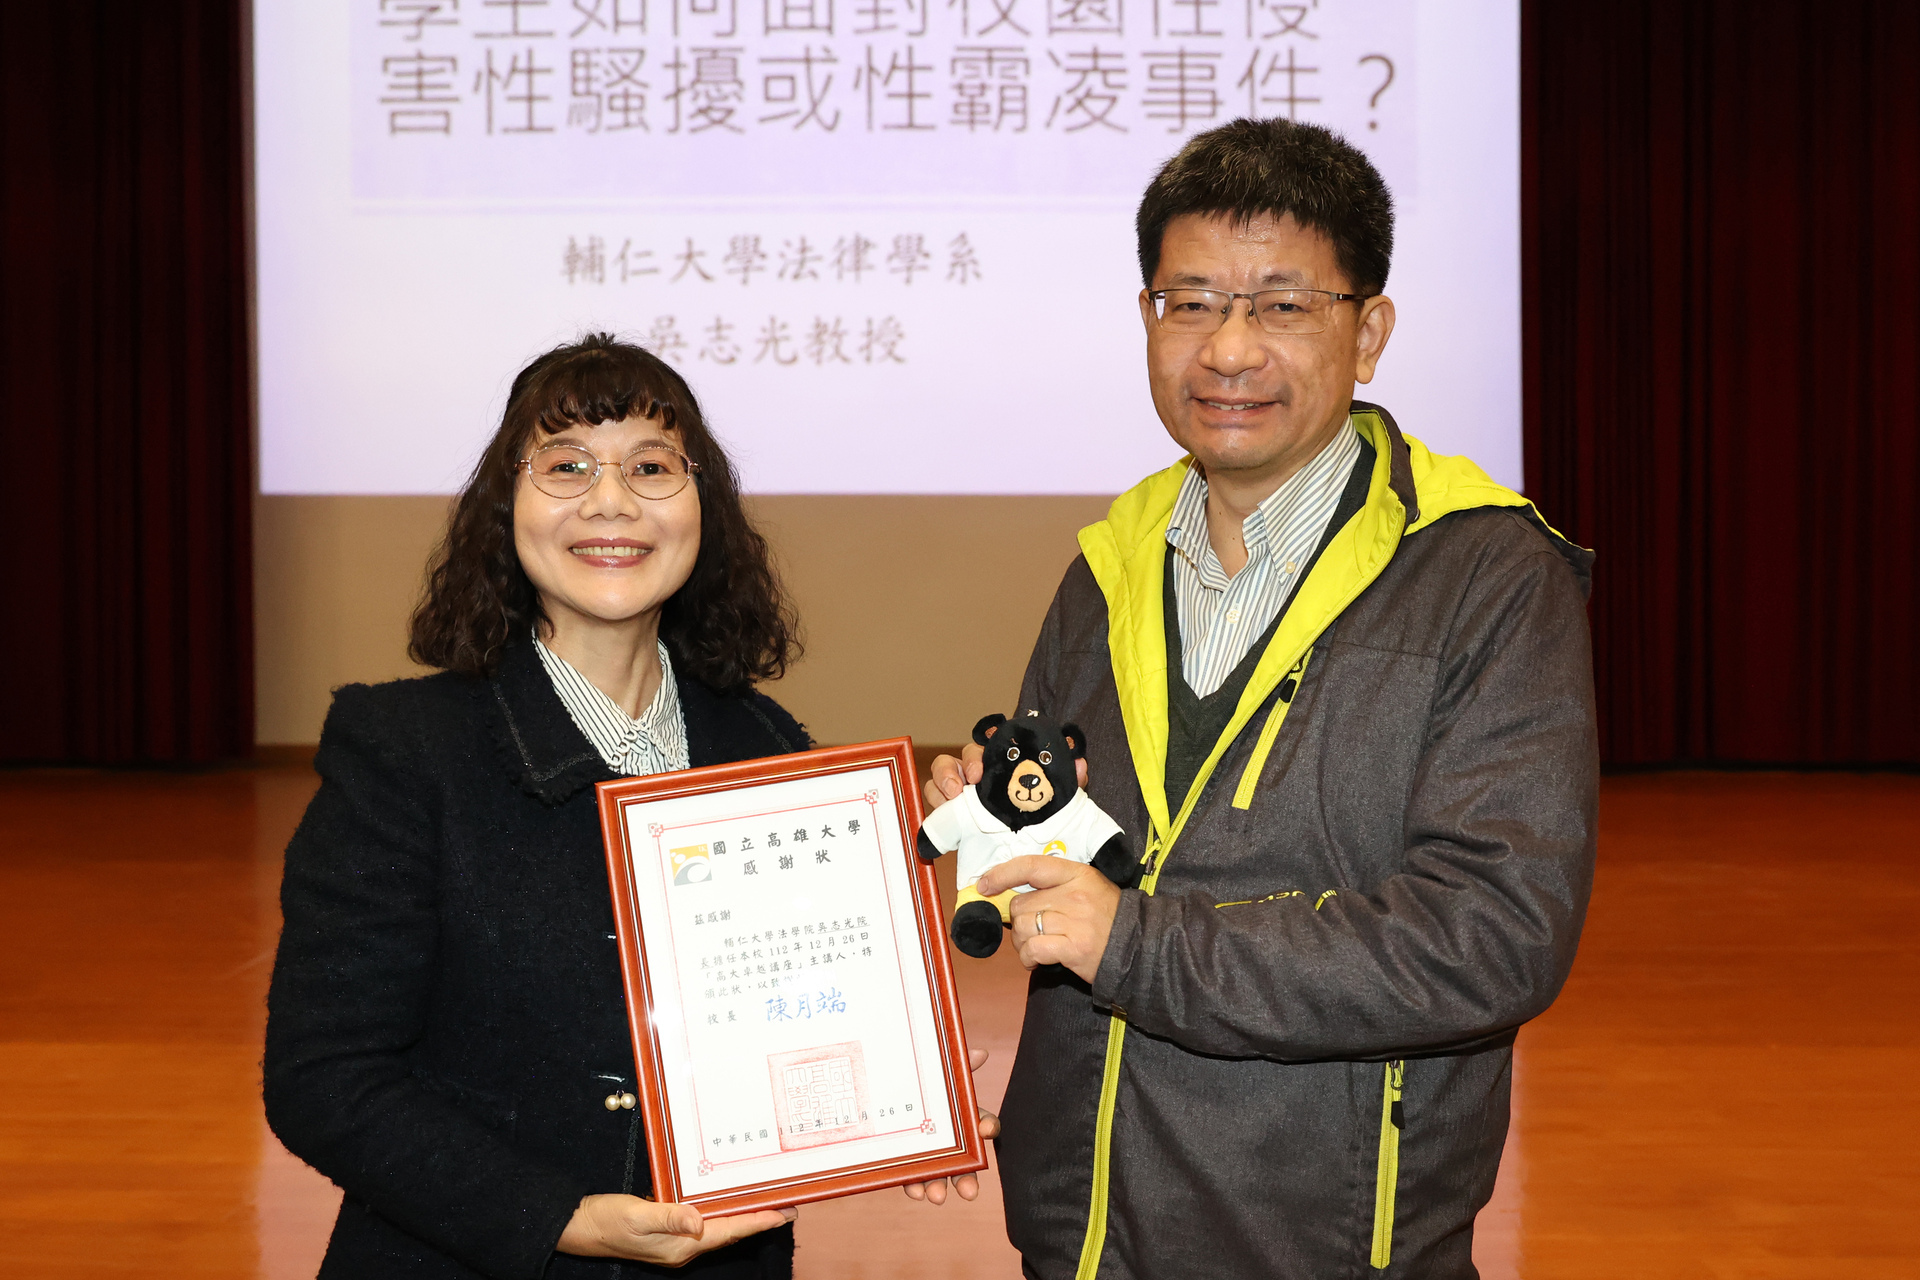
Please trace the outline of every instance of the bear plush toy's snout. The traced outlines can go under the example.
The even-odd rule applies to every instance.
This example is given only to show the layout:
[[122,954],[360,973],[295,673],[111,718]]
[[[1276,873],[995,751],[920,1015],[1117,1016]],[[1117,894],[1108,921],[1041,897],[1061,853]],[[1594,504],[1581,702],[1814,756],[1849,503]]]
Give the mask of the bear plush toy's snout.
[[1017,810],[1030,813],[1045,807],[1053,797],[1054,791],[1051,783],[1039,765],[1030,761],[1023,761],[1014,771],[1008,783],[1008,797]]
[[974,728],[973,740],[983,748],[982,777],[959,798],[937,809],[925,822],[915,844],[920,857],[930,863],[949,851],[958,851],[957,900],[949,931],[957,950],[981,958],[995,953],[1011,920],[1011,903],[1025,885],[985,898],[974,888],[982,873],[1019,856],[1054,856],[1089,865],[1123,888],[1130,887],[1140,872],[1120,828],[1079,789],[1076,762],[1085,756],[1084,737],[1077,725],[1050,720],[1032,711],[1013,721],[998,713],[985,717]]

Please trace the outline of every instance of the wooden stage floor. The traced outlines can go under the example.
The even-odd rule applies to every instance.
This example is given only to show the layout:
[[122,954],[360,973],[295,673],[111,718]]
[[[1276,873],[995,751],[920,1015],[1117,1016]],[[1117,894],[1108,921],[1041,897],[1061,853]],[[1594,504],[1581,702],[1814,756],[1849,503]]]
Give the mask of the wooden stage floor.
[[[1920,1004],[1920,779],[1909,776],[1670,774],[1607,781],[1599,881],[1579,962],[1559,1004],[1520,1035],[1515,1124],[1496,1201],[1481,1218],[1477,1252],[1488,1277],[1920,1277],[1920,1183],[1912,1153],[1920,1107],[1913,1082]],[[0,1277],[311,1277],[324,1244],[338,1192],[279,1148],[261,1121],[257,1082],[264,995],[276,930],[279,855],[315,783],[305,769],[264,768],[200,773],[0,772]],[[1017,1276],[992,1184],[980,1203],[934,1209],[890,1192],[804,1208],[798,1274],[811,1280]],[[993,1051],[982,1093],[998,1097],[1018,1028],[1023,975],[1006,954],[959,965],[971,1040]]]

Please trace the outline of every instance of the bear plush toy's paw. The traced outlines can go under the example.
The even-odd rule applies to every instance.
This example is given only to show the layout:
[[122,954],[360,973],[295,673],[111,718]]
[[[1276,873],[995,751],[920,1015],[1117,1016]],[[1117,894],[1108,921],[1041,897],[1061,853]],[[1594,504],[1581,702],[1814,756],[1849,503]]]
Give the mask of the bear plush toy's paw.
[[916,854],[923,862],[930,863],[937,862],[943,853],[929,837],[924,829],[917,832],[916,845]]
[[975,958],[986,958],[995,953],[1000,945],[1004,928],[998,908],[991,902],[976,900],[963,905],[956,911],[952,920],[950,932],[954,944],[962,953]]
[[1100,872],[1121,889],[1133,888],[1142,870],[1142,863],[1132,856],[1123,835],[1116,834],[1107,841],[1091,861],[1091,867]]

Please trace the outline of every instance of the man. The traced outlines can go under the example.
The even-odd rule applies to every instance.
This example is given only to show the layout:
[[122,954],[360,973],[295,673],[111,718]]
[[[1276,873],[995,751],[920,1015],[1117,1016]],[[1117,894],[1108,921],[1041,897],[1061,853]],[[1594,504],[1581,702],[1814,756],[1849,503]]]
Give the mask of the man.
[[[1012,906],[1012,938],[1034,977],[998,1141],[1010,1239],[1041,1279],[1189,1276],[1472,1276],[1471,1226],[1490,1196],[1507,1127],[1514,1031],[1550,1004],[1569,971],[1591,885],[1597,770],[1585,597],[1590,556],[1552,532],[1526,501],[1464,459],[1435,456],[1352,391],[1371,379],[1395,323],[1385,286],[1391,246],[1391,198],[1371,163],[1334,133],[1282,120],[1239,121],[1195,138],[1152,181],[1137,215],[1150,383],[1158,415],[1189,457],[1118,498],[1107,520],[1084,531],[1028,667],[1019,705],[1080,724],[1088,737],[1089,790],[1145,853],[1139,887],[1121,891],[1093,870],[1059,859],[1014,859],[980,881],[983,896],[1030,883]],[[977,770],[977,750],[937,762],[930,799],[950,799]],[[1440,318],[1469,343],[1476,299],[1468,294]]]

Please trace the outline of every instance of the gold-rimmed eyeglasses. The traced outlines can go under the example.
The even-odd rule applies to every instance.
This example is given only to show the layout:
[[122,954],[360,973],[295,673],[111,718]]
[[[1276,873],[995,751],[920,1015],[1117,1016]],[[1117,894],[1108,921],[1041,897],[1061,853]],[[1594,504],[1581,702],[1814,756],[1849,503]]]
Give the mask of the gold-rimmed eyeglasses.
[[1249,300],[1251,315],[1265,332],[1278,335],[1305,336],[1325,331],[1336,303],[1365,302],[1366,295],[1310,289],[1275,289],[1243,294],[1202,288],[1177,288],[1147,292],[1159,327],[1166,331],[1187,334],[1209,334],[1221,328],[1239,298]]
[[561,499],[578,498],[590,492],[599,480],[602,468],[616,467],[621,480],[631,492],[644,499],[659,500],[676,496],[699,470],[699,465],[667,446],[646,446],[633,451],[618,463],[605,462],[583,447],[567,444],[550,444],[519,460],[515,469],[525,471],[535,487],[547,495]]

